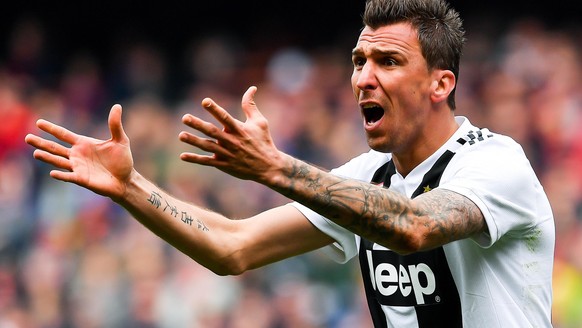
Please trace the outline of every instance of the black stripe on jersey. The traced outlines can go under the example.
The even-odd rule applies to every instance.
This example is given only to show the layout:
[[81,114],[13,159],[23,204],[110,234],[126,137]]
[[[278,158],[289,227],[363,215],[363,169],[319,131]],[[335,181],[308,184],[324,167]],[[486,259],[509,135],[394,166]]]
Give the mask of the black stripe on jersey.
[[359,254],[359,261],[363,280],[364,288],[368,306],[374,326],[376,328],[388,328],[386,316],[381,307],[381,303],[377,299],[374,286],[372,284],[372,280],[369,273],[371,265],[368,261],[368,257],[365,250],[372,250],[373,243],[363,238],[361,238]]
[[[390,160],[379,168],[380,169],[377,169],[371,181],[374,184],[378,185],[382,184],[386,187],[386,182],[389,186],[390,182],[389,180],[392,175],[396,173],[395,165],[394,164],[392,160]],[[388,179],[388,182],[385,181]]]
[[[364,287],[368,306],[375,328],[387,328],[387,320],[379,302],[376,299],[374,288],[370,279],[365,276],[366,268],[369,268],[368,258],[365,254],[361,254],[363,249],[372,249],[373,243],[367,240],[362,238],[361,241],[359,258],[363,276]],[[371,182],[377,185],[383,184],[385,187],[390,185],[390,179],[392,175],[396,173],[395,165],[392,160],[379,167],[375,172]]]
[[[375,327],[388,327],[387,320],[381,306],[414,306],[416,313],[419,327],[462,327],[462,315],[459,295],[442,247],[429,251],[406,255],[400,255],[390,250],[373,250],[374,243],[361,238],[359,258],[369,310]],[[413,198],[428,190],[437,187],[444,170],[454,155],[452,151],[446,151],[425,175],[422,181],[413,194]],[[377,170],[371,182],[375,184],[383,183],[384,188],[390,188],[390,178],[395,172],[394,162],[390,161]]]
[[412,195],[412,199],[423,193],[435,188],[439,185],[442,174],[444,170],[455,153],[447,150],[435,163],[431,169],[425,174],[421,183]]

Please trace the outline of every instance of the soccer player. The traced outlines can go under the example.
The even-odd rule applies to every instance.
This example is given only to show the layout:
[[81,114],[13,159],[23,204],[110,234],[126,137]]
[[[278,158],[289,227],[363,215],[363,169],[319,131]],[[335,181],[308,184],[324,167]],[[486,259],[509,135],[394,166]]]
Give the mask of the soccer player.
[[181,160],[214,167],[236,177],[256,181],[292,199],[293,203],[274,208],[244,220],[231,220],[217,213],[175,198],[134,170],[129,139],[121,126],[121,106],[113,105],[109,117],[111,139],[103,141],[80,135],[47,121],[38,120],[38,127],[72,146],[68,147],[34,135],[28,135],[25,140],[35,148],[34,157],[58,168],[50,173],[54,179],[75,183],[110,198],[125,208],[142,224],[202,265],[221,275],[233,275],[323,247],[340,262],[359,256],[370,313],[376,327],[551,327],[551,288],[554,242],[554,222],[549,202],[521,147],[510,138],[472,125],[467,118],[456,116],[454,93],[457,82],[464,32],[458,13],[442,0],[368,0],[363,17],[364,27],[352,52],[353,72],[351,82],[370,150],[328,173],[279,151],[273,143],[266,120],[254,102],[256,87],[250,87],[241,99],[246,121],[238,121],[212,99],[203,99],[202,106],[215,117],[219,125],[189,114],[182,117],[185,126],[204,133],[205,138],[186,131],[179,135],[180,141],[211,154],[182,153]]

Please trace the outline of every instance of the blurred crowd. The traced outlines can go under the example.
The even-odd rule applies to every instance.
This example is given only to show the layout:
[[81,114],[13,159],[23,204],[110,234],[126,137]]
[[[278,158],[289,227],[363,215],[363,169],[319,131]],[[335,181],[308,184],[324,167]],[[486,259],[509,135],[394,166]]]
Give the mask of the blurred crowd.
[[[240,97],[249,85],[258,85],[257,104],[268,120],[276,144],[280,149],[316,165],[331,169],[367,149],[358,112],[349,81],[351,71],[350,52],[358,34],[351,35],[333,45],[305,48],[298,44],[266,44],[250,47],[232,33],[193,38],[181,54],[170,56],[148,39],[117,45],[105,59],[89,52],[78,51],[56,59],[41,23],[33,19],[22,19],[13,26],[0,55],[0,201],[0,327],[88,327],[282,327],[370,327],[369,313],[362,297],[361,274],[354,260],[339,266],[317,251],[233,277],[220,277],[203,268],[149,232],[111,201],[71,184],[50,179],[50,167],[32,159],[32,149],[22,141],[27,132],[41,133],[33,125],[39,117],[64,125],[73,131],[103,139],[108,138],[107,115],[112,104],[121,103],[124,109],[123,124],[131,140],[136,169],[172,194],[238,219],[289,201],[260,185],[233,178],[217,170],[181,162],[177,156],[190,148],[178,141],[182,114],[189,112],[210,119],[199,104],[204,97],[212,97],[242,120]],[[534,19],[519,19],[501,30],[494,24],[481,22],[467,27],[468,37],[457,93],[457,115],[467,115],[473,123],[511,136],[522,144],[548,194],[554,210],[557,231],[553,318],[555,327],[582,327],[582,29],[582,24],[555,30]]]

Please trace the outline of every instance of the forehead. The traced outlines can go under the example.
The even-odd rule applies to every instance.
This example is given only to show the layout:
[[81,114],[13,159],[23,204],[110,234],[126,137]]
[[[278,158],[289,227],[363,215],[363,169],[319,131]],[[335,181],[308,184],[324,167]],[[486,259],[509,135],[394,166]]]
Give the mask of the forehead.
[[416,29],[409,23],[402,22],[394,24],[387,25],[374,29],[367,26],[361,32],[353,52],[360,53],[364,53],[378,51],[395,51],[409,53],[416,52],[420,53],[420,45]]

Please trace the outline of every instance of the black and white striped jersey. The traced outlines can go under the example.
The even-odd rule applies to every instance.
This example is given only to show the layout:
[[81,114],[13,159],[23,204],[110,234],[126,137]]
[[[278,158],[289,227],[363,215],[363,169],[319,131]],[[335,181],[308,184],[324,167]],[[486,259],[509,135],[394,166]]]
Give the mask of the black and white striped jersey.
[[375,327],[551,327],[551,285],[555,236],[553,215],[547,198],[521,147],[510,138],[473,126],[465,117],[457,117],[460,128],[444,145],[405,177],[398,173],[391,160],[391,155],[373,151],[360,155],[332,172],[338,175],[374,183],[412,198],[436,188],[444,188],[461,194],[473,201],[482,211],[488,226],[488,232],[471,238],[453,242],[433,250],[407,255],[400,255],[378,244],[365,240],[300,204],[293,203],[315,226],[335,239],[337,243],[325,248],[338,262],[345,262],[358,254],[369,308]]

